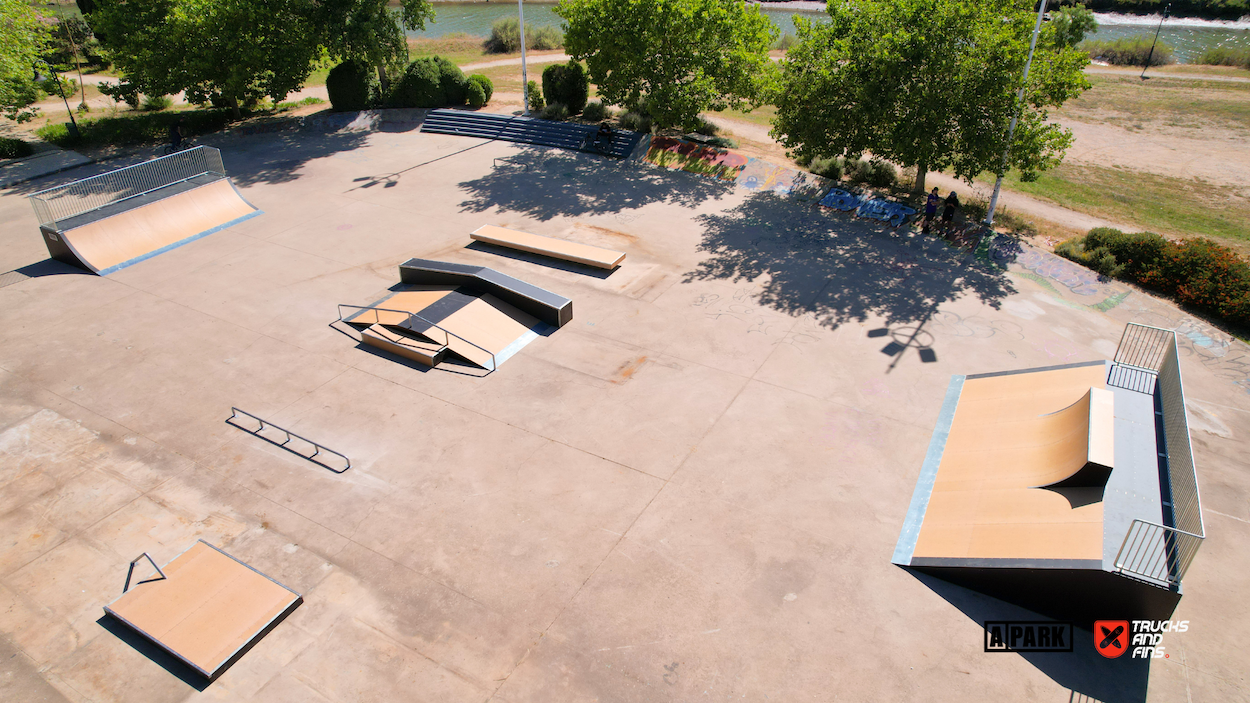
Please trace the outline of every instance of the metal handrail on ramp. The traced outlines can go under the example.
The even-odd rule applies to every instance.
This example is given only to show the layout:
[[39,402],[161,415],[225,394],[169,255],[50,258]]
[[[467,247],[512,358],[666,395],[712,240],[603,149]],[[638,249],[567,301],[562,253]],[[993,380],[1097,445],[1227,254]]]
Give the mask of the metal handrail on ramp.
[[[273,424],[255,415],[231,406],[231,416],[227,418],[226,423],[271,443],[337,473],[342,473],[351,468],[351,461],[347,456],[326,446]],[[344,460],[346,465],[341,470],[315,459],[323,452],[337,456]],[[314,447],[313,455],[304,455],[288,446],[292,439],[298,439]],[[259,422],[259,427],[255,430],[251,430],[233,422],[240,415],[245,416]],[[282,443],[259,434],[268,427],[284,433],[287,437]]]
[[[443,331],[446,340],[442,342],[444,347],[449,346],[450,337],[454,337],[490,355],[491,359],[491,368],[487,370],[493,373],[497,368],[497,359],[493,352],[418,315],[409,311],[369,306],[359,306],[347,304],[338,304],[339,321],[350,324],[355,321],[349,321],[343,317],[343,308],[348,308],[360,311],[373,311],[375,320],[373,324],[381,324],[377,312],[388,312],[406,315],[407,317],[404,324],[399,325],[411,329],[410,322],[415,319],[428,326]],[[425,334],[424,330],[418,334]]]
[[1171,586],[1179,585],[1193,558],[1204,540],[1203,536],[1182,530],[1135,518],[1117,554],[1114,564],[1117,571]]

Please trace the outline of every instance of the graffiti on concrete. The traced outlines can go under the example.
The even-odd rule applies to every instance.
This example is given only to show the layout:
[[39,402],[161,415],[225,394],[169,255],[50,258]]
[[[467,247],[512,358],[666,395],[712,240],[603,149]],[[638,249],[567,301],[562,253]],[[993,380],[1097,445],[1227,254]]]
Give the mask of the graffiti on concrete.
[[664,167],[708,176],[727,181],[735,181],[748,162],[747,157],[731,151],[666,137],[655,137],[645,158],[648,162]]
[[736,183],[739,187],[758,192],[772,192],[776,194],[789,196],[806,201],[817,200],[831,185],[830,181],[820,176],[776,165],[760,159],[752,157],[738,175]]
[[834,187],[820,201],[821,205],[838,211],[854,211],[855,216],[887,222],[894,227],[898,227],[905,223],[910,216],[916,214],[916,210],[897,202],[853,193]]

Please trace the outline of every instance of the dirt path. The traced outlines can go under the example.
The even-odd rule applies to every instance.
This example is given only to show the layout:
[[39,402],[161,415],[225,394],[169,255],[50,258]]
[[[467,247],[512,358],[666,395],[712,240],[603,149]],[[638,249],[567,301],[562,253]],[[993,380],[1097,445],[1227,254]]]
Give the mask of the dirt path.
[[[1139,231],[1137,227],[1107,220],[1071,210],[1027,195],[1004,190],[1000,195],[999,206],[1030,217],[1046,221],[1067,229],[1083,232],[1096,227],[1113,227],[1126,231]],[[708,118],[723,129],[737,137],[762,144],[776,144],[768,133],[768,128],[755,124],[712,115]],[[927,186],[938,186],[943,193],[954,190],[964,196],[971,192],[988,199],[993,188],[979,184],[972,185],[951,176],[932,173],[926,177]]]
[[[520,65],[521,61],[520,57],[501,59],[462,65],[460,68],[464,71],[477,70],[494,67],[513,65]],[[570,57],[566,54],[560,53],[558,54],[540,54],[532,56],[528,56],[526,61],[527,65],[551,63],[556,62],[567,62]]]
[[1106,167],[1113,166],[1177,178],[1197,178],[1212,184],[1233,186],[1241,189],[1250,197],[1250,141],[1244,132],[1212,129],[1198,133],[1191,129],[1174,129],[1153,125],[1143,130],[1133,131],[1114,126],[1063,118],[1060,123],[1073,131],[1075,139],[1064,160]]

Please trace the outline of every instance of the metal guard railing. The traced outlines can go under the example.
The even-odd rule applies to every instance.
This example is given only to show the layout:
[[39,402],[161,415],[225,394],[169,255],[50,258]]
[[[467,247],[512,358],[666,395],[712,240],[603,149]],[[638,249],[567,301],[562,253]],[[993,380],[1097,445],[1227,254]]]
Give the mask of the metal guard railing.
[[[1157,413],[1162,432],[1161,458],[1165,460],[1167,483],[1163,504],[1165,525],[1135,519],[1116,557],[1115,568],[1119,571],[1169,585],[1179,584],[1205,536],[1196,471],[1187,419],[1176,334],[1171,330],[1130,323],[1125,328],[1108,381],[1109,385],[1157,395],[1159,409]],[[1151,383],[1142,384],[1142,377],[1147,377]]]
[[1160,584],[1178,586],[1205,538],[1201,535],[1135,518],[1116,556],[1115,567],[1117,571]]
[[180,152],[40,191],[28,196],[41,226],[55,228],[59,222],[205,174],[226,175],[219,149],[205,146],[198,146]]
[[[253,435],[285,449],[336,473],[342,473],[351,468],[351,461],[347,456],[326,446],[271,423],[255,415],[232,406],[231,415],[226,422]],[[342,469],[337,469],[317,459],[322,452],[334,455],[340,458],[346,463]],[[293,439],[301,440],[314,448],[312,455],[305,455],[295,451],[292,447],[288,446]],[[245,416],[260,423],[256,430],[251,430],[233,421],[240,415]],[[271,428],[285,434],[286,438],[282,443],[259,434],[267,428]]]
[[[449,346],[451,336],[488,354],[491,358],[491,367],[487,370],[493,373],[497,368],[497,362],[495,354],[489,350],[458,335],[410,311],[367,306],[360,306],[345,304],[338,304],[339,321],[352,323],[356,320],[349,321],[343,317],[343,309],[347,308],[359,311],[374,311],[374,324],[382,324],[377,312],[388,312],[406,315],[405,324],[398,325],[412,329],[411,320],[416,320],[432,328],[437,329],[444,333],[444,339],[441,343],[444,347]],[[427,334],[427,331],[421,331],[420,334]]]

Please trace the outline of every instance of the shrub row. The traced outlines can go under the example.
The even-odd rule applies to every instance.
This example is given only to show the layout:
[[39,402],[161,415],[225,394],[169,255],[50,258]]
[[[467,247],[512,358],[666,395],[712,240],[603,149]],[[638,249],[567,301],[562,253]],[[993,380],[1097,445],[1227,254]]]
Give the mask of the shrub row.
[[4,137],[0,137],[0,159],[7,159],[20,158],[31,155],[33,151],[32,145],[22,140],[18,139]]
[[1156,45],[1152,37],[1136,37],[1111,40],[1085,40],[1080,47],[1087,52],[1092,59],[1106,62],[1113,65],[1143,66],[1149,57],[1151,67],[1175,63],[1172,47],[1161,40]]
[[69,136],[67,123],[48,124],[35,131],[40,138],[61,146],[71,146],[77,144],[99,144],[126,145],[167,141],[170,126],[177,121],[182,120],[182,134],[187,137],[220,130],[232,121],[232,110],[222,109],[192,110],[169,113],[165,112],[133,113],[123,116],[78,121],[81,138],[76,141]]
[[488,77],[478,74],[468,78],[451,60],[437,56],[415,58],[392,83],[389,95],[383,95],[374,68],[349,60],[336,65],[327,76],[326,85],[332,108],[339,111],[359,110],[382,106],[393,107],[426,108],[469,105],[478,108],[488,103],[493,91],[493,85]]
[[[486,50],[492,53],[515,53],[520,51],[520,36],[519,23],[517,17],[506,17],[495,21],[492,25],[490,38],[486,41]],[[563,34],[558,28],[550,26],[528,27],[526,35],[526,48],[534,50],[554,50],[562,47],[564,42]]]
[[845,177],[853,182],[866,184],[874,187],[887,188],[896,185],[899,173],[893,164],[879,159],[860,159],[848,162],[842,155],[833,157],[816,157],[805,163],[799,162],[811,172],[836,181]]
[[1174,243],[1154,233],[1125,233],[1112,228],[1095,228],[1084,236],[1062,242],[1054,249],[1057,254],[1087,266],[1103,275],[1131,281],[1173,297],[1177,302],[1214,315],[1239,326],[1250,327],[1250,265],[1232,250],[1205,238],[1196,238]]
[[1250,49],[1246,48],[1220,47],[1213,47],[1204,51],[1197,62],[1201,64],[1212,65],[1232,66],[1250,69]]

